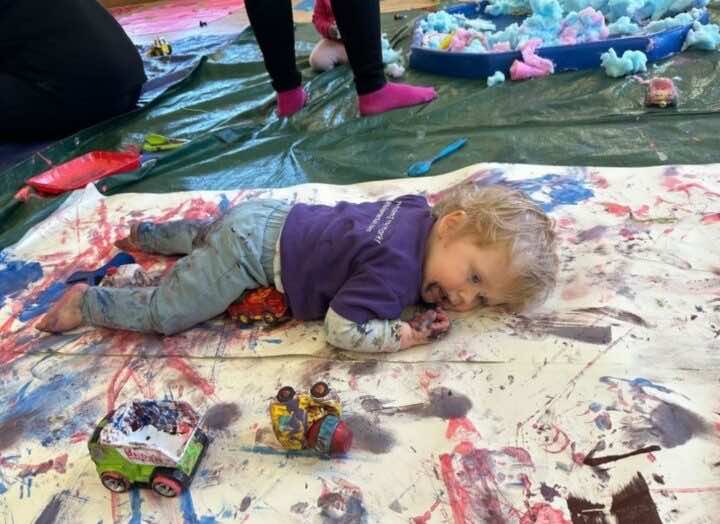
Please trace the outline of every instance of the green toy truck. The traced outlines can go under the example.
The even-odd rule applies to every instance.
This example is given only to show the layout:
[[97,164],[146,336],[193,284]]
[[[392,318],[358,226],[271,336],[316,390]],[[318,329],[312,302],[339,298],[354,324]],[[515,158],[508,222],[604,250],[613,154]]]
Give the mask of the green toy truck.
[[89,450],[103,486],[116,493],[126,492],[133,484],[149,487],[163,497],[175,497],[191,484],[193,476],[209,443],[208,438],[201,428],[201,419],[187,402],[145,400],[126,403],[104,417],[98,424],[88,444]]

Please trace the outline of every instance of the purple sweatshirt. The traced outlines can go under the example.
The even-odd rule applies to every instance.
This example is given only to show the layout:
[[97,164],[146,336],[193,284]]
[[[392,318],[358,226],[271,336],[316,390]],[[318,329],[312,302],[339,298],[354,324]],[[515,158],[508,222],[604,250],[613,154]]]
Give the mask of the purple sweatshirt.
[[323,319],[329,307],[348,320],[360,323],[373,319],[397,319],[404,308],[420,301],[423,266],[427,240],[434,221],[431,211],[424,197],[407,194],[394,200],[355,204],[341,201],[335,206],[297,204],[291,209],[284,225],[280,242],[282,283],[293,317],[302,320]]

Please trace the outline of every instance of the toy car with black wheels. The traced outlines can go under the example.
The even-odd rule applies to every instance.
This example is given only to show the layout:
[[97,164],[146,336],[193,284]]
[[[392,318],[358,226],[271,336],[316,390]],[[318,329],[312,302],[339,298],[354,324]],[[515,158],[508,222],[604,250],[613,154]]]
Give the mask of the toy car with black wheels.
[[645,105],[649,107],[654,106],[663,108],[668,107],[673,107],[677,105],[678,92],[671,78],[658,77],[650,80],[647,90],[645,101]]
[[227,311],[229,316],[243,324],[248,324],[254,321],[263,321],[269,325],[277,324],[289,318],[288,312],[288,307],[283,294],[273,287],[264,287],[247,291],[243,295],[240,300],[230,305]]
[[190,485],[194,474],[209,444],[209,439],[201,427],[201,419],[187,402],[163,400],[142,400],[125,403],[104,417],[98,424],[88,444],[89,450],[102,484],[111,491],[121,494],[134,485],[149,487],[163,497],[175,497]]

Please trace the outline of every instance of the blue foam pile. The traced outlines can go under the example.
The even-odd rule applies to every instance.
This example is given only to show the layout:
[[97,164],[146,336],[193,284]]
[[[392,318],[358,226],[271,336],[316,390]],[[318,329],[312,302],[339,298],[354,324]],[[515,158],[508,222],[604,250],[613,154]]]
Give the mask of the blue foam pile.
[[496,71],[494,74],[487,78],[487,86],[489,87],[493,87],[499,84],[504,83],[506,79],[504,74],[500,71]]
[[618,57],[614,49],[611,48],[609,51],[601,55],[601,66],[605,71],[608,76],[615,78],[646,71],[647,57],[642,51],[625,51],[621,57]]
[[695,21],[692,28],[688,32],[686,39],[683,46],[683,49],[693,48],[703,50],[715,50],[720,49],[720,27],[715,24],[711,24],[703,25]]

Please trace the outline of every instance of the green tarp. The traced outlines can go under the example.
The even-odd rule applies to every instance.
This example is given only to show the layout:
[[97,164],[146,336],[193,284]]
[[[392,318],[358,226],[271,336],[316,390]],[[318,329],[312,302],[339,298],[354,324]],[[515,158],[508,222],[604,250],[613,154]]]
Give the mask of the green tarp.
[[[647,109],[643,106],[645,86],[633,79],[614,80],[597,71],[558,74],[547,78],[486,88],[484,81],[457,80],[409,71],[403,80],[417,84],[435,85],[441,97],[432,104],[368,118],[358,118],[352,79],[348,66],[318,76],[309,70],[308,57],[317,37],[312,25],[299,25],[296,34],[298,61],[311,97],[306,109],[287,121],[274,116],[274,95],[251,30],[229,44],[216,49],[198,62],[197,56],[186,58],[199,64],[191,76],[139,111],[86,130],[43,151],[43,156],[56,164],[93,149],[114,149],[141,140],[146,131],[192,140],[188,145],[148,162],[137,172],[113,177],[102,184],[107,195],[117,192],[162,192],[188,190],[286,186],[305,182],[348,183],[402,177],[411,162],[426,158],[460,136],[470,138],[467,146],[434,168],[433,172],[445,172],[482,161],[568,165],[635,166],[659,164],[720,162],[720,88],[719,53],[687,52],[649,68],[651,75],[675,77],[680,94],[679,109]],[[38,155],[0,174],[0,248],[10,244],[59,205],[64,197],[17,202],[13,196],[27,178],[48,168]],[[398,22],[390,15],[383,16],[383,27],[393,42],[407,49],[415,14]]]

